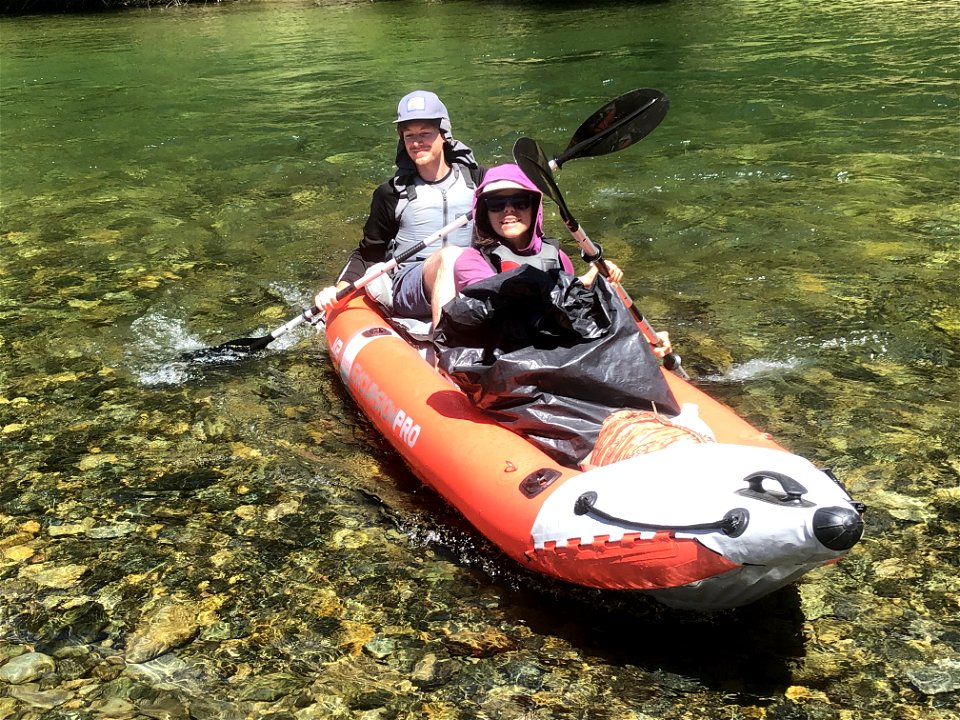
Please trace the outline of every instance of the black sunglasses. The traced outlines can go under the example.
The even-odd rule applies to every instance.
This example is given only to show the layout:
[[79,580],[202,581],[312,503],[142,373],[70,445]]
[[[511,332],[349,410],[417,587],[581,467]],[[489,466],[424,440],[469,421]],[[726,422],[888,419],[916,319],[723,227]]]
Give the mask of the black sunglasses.
[[517,194],[519,195],[499,196],[493,196],[484,198],[487,209],[492,212],[502,212],[509,205],[515,210],[524,211],[529,209],[533,202],[533,196],[530,194]]

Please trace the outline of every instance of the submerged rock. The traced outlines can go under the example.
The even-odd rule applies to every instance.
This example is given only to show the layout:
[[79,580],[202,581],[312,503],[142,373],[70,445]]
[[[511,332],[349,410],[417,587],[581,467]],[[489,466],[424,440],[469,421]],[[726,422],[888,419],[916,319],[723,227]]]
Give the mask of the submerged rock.
[[88,566],[76,564],[56,566],[51,563],[42,563],[35,565],[28,565],[21,570],[20,575],[31,580],[41,586],[56,589],[64,589],[73,587],[88,570]]
[[56,670],[56,664],[53,658],[45,654],[37,652],[27,652],[8,661],[0,669],[0,681],[16,685],[30,682]]
[[72,698],[73,694],[67,690],[56,688],[42,691],[36,684],[30,683],[11,688],[9,692],[11,696],[29,706],[42,709],[51,709],[60,706]]
[[240,695],[243,700],[262,702],[274,702],[290,694],[304,685],[306,681],[285,673],[271,673],[254,679],[246,685]]
[[933,695],[952,692],[960,690],[960,659],[950,658],[942,658],[931,663],[906,669],[905,674],[912,684],[921,692],[927,695]]
[[157,657],[192,640],[199,633],[201,626],[198,607],[191,602],[177,605],[165,605],[145,616],[128,639],[126,657],[127,663],[144,663]]

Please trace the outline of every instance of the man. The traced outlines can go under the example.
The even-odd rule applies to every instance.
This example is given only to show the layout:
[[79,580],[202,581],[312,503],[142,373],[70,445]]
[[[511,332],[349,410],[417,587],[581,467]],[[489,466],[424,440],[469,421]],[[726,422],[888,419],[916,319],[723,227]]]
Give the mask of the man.
[[[395,176],[378,187],[373,194],[370,211],[359,246],[353,251],[336,284],[320,291],[314,300],[317,306],[327,312],[336,305],[336,293],[361,277],[370,266],[391,259],[471,210],[474,189],[484,174],[469,148],[453,138],[448,111],[437,95],[429,91],[417,90],[403,97],[398,106],[396,122],[399,137]],[[453,265],[462,250],[470,245],[472,225],[468,223],[447,236],[443,249],[437,244],[430,245],[395,270],[385,298],[380,298],[395,316],[438,321],[441,308],[440,299],[454,297]]]

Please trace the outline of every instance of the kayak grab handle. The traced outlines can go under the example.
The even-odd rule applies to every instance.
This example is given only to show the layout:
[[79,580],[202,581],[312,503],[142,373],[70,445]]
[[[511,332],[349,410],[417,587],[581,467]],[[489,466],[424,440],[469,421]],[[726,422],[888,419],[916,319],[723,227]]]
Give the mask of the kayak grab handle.
[[[756,472],[744,478],[744,482],[748,483],[748,488],[739,489],[737,493],[744,496],[767,502],[782,504],[788,504],[794,507],[810,507],[814,504],[803,499],[803,495],[808,492],[806,487],[794,479],[780,472],[763,470]],[[772,480],[779,484],[782,489],[782,493],[772,492],[764,488],[763,484],[766,479]]]
[[749,523],[749,511],[744,508],[736,508],[729,511],[719,521],[697,524],[672,526],[634,521],[616,517],[597,508],[596,503],[598,496],[597,492],[589,491],[580,495],[574,505],[574,513],[579,516],[589,515],[604,521],[637,530],[677,532],[683,532],[709,530],[718,530],[730,537],[739,537],[746,529]]
[[521,482],[518,489],[523,493],[525,497],[532,499],[538,495],[560,477],[561,473],[555,469],[551,468],[541,468],[527,475]]

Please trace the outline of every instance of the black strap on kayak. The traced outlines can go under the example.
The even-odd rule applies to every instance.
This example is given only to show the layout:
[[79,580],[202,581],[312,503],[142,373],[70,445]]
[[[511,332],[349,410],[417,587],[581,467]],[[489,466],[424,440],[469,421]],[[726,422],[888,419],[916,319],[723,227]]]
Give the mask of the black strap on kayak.
[[643,531],[685,532],[718,530],[730,537],[738,537],[745,531],[749,522],[749,511],[744,508],[736,508],[727,512],[719,521],[698,524],[671,526],[633,521],[617,517],[596,508],[596,503],[598,496],[597,492],[589,491],[579,496],[574,505],[574,513],[579,516],[588,515],[604,521],[628,528]]

